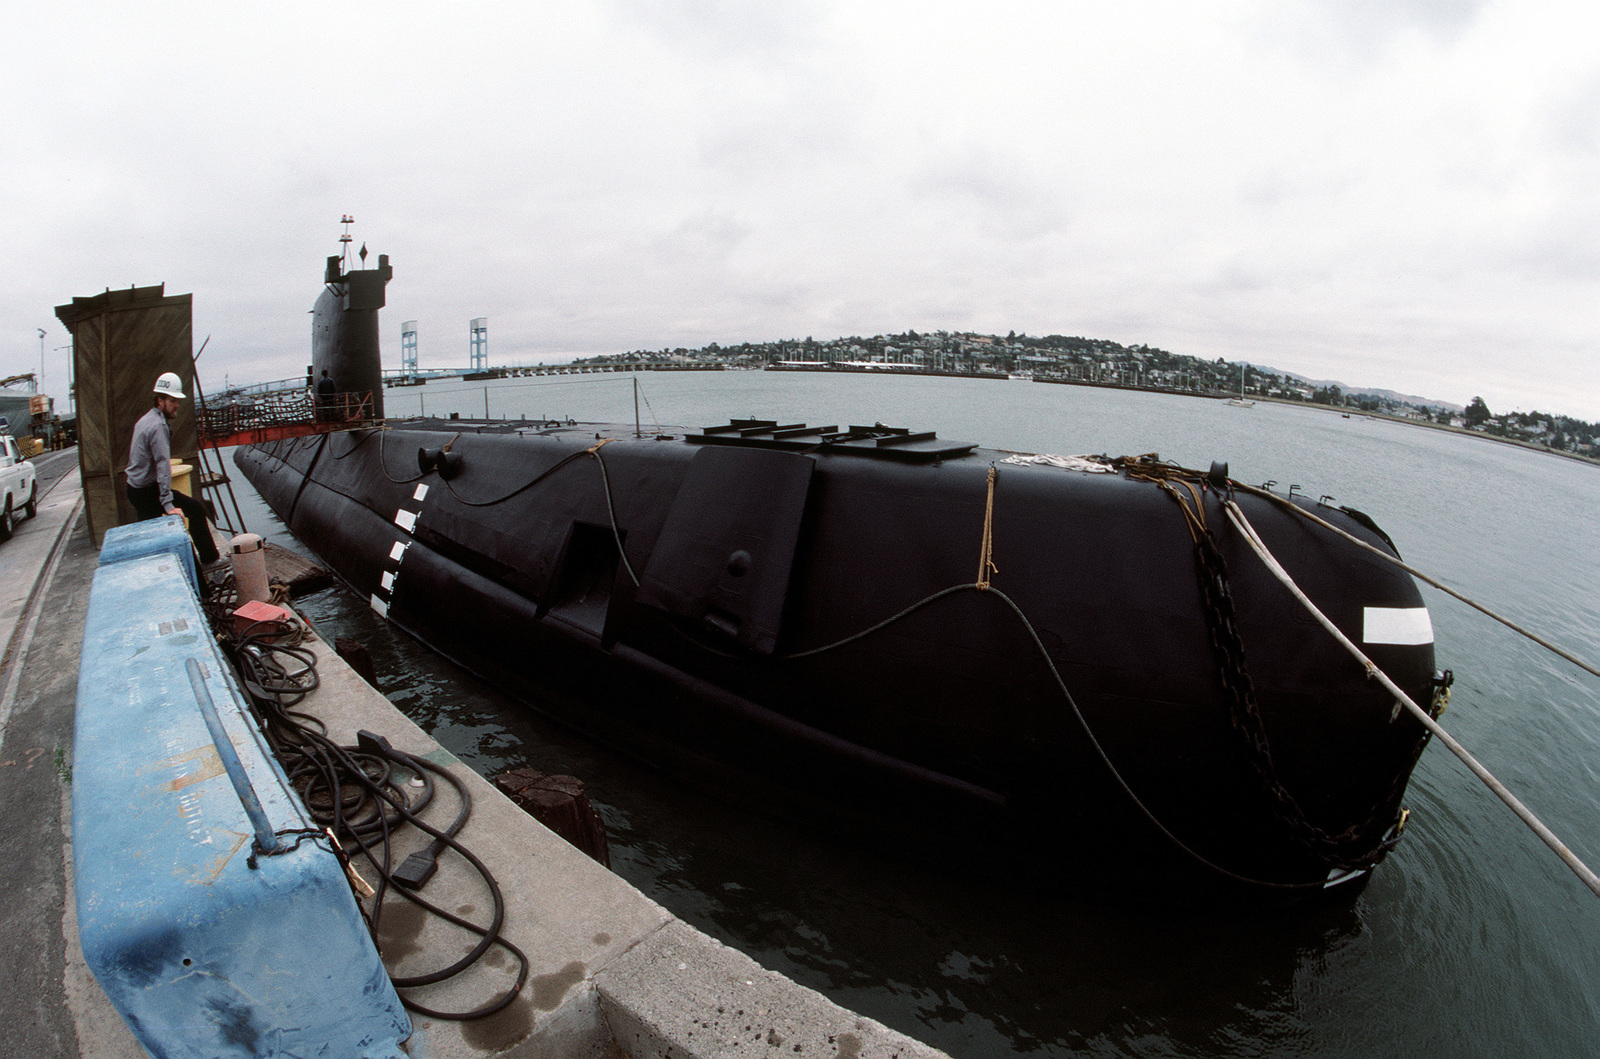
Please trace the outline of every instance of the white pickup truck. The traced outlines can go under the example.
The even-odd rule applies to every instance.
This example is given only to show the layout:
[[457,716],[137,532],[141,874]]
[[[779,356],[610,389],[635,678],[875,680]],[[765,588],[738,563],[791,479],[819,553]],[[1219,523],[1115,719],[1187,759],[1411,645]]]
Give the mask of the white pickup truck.
[[19,508],[31,519],[37,512],[37,484],[34,465],[22,456],[14,436],[0,434],[0,497],[0,541],[9,540],[13,534]]

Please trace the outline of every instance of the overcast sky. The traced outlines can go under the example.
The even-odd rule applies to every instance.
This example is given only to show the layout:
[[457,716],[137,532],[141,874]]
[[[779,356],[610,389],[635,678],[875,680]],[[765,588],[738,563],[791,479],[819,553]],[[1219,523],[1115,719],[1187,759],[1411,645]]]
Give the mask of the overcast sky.
[[1494,411],[1538,408],[1600,421],[1600,17],[1589,3],[1434,0],[1253,0],[985,3],[870,0],[563,0],[559,3],[8,4],[0,76],[0,262],[0,373],[38,371],[45,327],[45,391],[64,394],[68,337],[52,307],[109,287],[158,284],[192,295],[206,385],[293,376],[309,362],[309,309],[348,212],[357,244],[391,256],[395,274],[382,320],[386,367],[398,367],[400,322],[418,319],[423,367],[466,363],[469,318],[488,316],[492,362],[525,363],[633,349],[935,329],[1087,335],[1466,403],[1480,393]]

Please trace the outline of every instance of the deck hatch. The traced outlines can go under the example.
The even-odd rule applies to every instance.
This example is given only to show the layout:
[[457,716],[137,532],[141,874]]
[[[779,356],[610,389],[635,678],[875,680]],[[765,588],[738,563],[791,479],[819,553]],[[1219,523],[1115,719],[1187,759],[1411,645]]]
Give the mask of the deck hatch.
[[684,440],[691,444],[761,448],[834,454],[856,454],[909,462],[929,462],[966,455],[978,446],[974,443],[938,440],[936,432],[886,426],[880,422],[871,426],[853,425],[842,431],[836,426],[809,427],[804,424],[780,424],[777,420],[733,419],[728,424],[705,427],[700,434],[687,434]]
[[800,454],[761,448],[716,448],[697,451],[676,496],[642,577],[637,601],[693,621],[758,653],[771,653],[777,640],[814,461]]

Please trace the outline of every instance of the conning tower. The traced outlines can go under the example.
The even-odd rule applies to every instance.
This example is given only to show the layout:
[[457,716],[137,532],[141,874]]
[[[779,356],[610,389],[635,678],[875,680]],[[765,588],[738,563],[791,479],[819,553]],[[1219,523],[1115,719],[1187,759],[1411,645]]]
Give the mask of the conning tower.
[[[353,395],[352,400],[362,400],[370,393],[370,411],[362,409],[361,419],[382,419],[384,414],[378,311],[386,304],[386,286],[393,274],[387,254],[379,254],[377,269],[347,269],[350,215],[342,218],[347,230],[341,238],[346,253],[328,257],[324,288],[313,306],[312,385],[319,381],[326,369],[338,393]],[[368,253],[363,243],[358,255],[364,265]]]

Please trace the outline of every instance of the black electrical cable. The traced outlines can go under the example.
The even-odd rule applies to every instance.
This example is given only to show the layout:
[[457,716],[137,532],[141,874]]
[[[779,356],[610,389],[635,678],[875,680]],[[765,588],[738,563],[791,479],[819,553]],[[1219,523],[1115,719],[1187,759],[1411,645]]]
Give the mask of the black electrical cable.
[[509,500],[537,484],[575,460],[587,454],[587,450],[577,450],[563,458],[522,485],[503,495],[490,500],[472,500],[461,495],[448,480],[444,483],[456,501],[467,507],[487,507],[494,506]]
[[[580,451],[569,455],[510,492],[489,500],[475,500],[462,496],[447,479],[442,479],[453,497],[465,507],[488,507],[497,505],[522,493],[570,462],[587,453]],[[387,465],[386,450],[386,440],[387,430],[376,430],[368,433],[344,452],[333,457],[337,460],[349,456],[375,432],[379,438],[379,469],[390,483],[400,485],[412,484],[427,477],[430,472],[424,472],[408,478],[398,478],[391,474]]]
[[[395,888],[404,898],[443,920],[480,936],[474,948],[449,966],[424,974],[390,978],[397,989],[411,988],[438,983],[464,972],[486,954],[491,945],[500,944],[518,959],[519,969],[516,984],[495,1001],[467,1012],[442,1012],[404,998],[406,1007],[433,1018],[462,1021],[484,1017],[505,1008],[517,998],[526,982],[530,964],[525,954],[513,943],[500,936],[505,914],[504,897],[492,873],[475,854],[455,840],[451,833],[439,829],[418,818],[407,806],[402,792],[374,784],[359,770],[352,778],[368,784],[370,793],[391,805],[404,820],[462,856],[480,874],[490,892],[493,908],[491,923],[486,927],[469,922],[423,899],[403,884]],[[386,884],[379,894],[374,920],[375,929],[388,883],[397,880],[390,866],[387,819],[385,815],[383,857],[380,863],[371,845],[360,833],[351,834]],[[427,770],[448,778],[465,799],[469,797],[463,785],[440,766],[404,754],[380,742],[383,755],[420,775]],[[348,749],[323,741],[326,749],[341,757],[349,757]],[[459,828],[465,821],[466,805],[453,826]]]
[[[338,790],[351,781],[366,788],[367,794],[387,804],[399,817],[461,855],[480,874],[489,890],[494,910],[488,928],[469,922],[426,901],[402,884],[396,888],[401,896],[434,915],[480,936],[479,942],[467,954],[445,968],[415,976],[391,977],[397,989],[433,984],[462,973],[484,955],[491,946],[497,943],[512,953],[520,963],[516,984],[495,1001],[467,1012],[442,1012],[405,999],[407,1007],[431,1017],[452,1020],[465,1020],[483,1017],[503,1009],[517,997],[526,981],[530,963],[520,949],[499,935],[504,919],[504,899],[496,880],[481,860],[452,836],[465,823],[471,797],[458,779],[440,766],[399,752],[380,739],[363,739],[363,749],[338,746],[322,736],[313,735],[309,741],[331,790]],[[458,789],[464,806],[450,830],[441,830],[419,818],[408,804],[404,791],[394,784],[381,783],[358,764],[358,757],[387,759],[423,777],[428,771],[444,777]],[[343,799],[329,798],[329,803],[339,807],[334,816],[376,869],[381,879],[374,912],[374,930],[381,916],[382,900],[390,882],[397,882],[389,854],[389,835],[397,822],[383,810],[365,827],[351,827],[342,814]],[[373,830],[381,830],[381,844],[368,837]],[[381,846],[381,859],[374,846]]]
[[[446,768],[394,749],[382,737],[363,732],[358,747],[334,744],[321,721],[290,709],[318,684],[314,657],[308,650],[287,644],[266,642],[266,638],[284,632],[283,622],[264,622],[245,630],[230,646],[262,729],[314,821],[342,842],[354,842],[378,875],[369,927],[376,938],[386,895],[392,890],[429,913],[480,938],[465,956],[438,970],[390,979],[398,990],[434,984],[463,973],[498,944],[519,961],[515,984],[489,1003],[465,1012],[440,1011],[401,997],[407,1008],[429,1017],[457,1021],[481,1018],[503,1010],[520,995],[530,971],[529,959],[515,944],[500,936],[506,906],[499,885],[486,865],[455,838],[470,817],[471,795],[464,783]],[[473,923],[430,903],[414,892],[434,873],[437,856],[446,848],[456,851],[481,876],[491,896],[493,911],[488,927]],[[451,825],[441,830],[419,817],[435,795],[434,775],[442,778],[456,790],[460,807]],[[434,840],[393,869],[390,840],[395,830],[407,822]],[[423,790],[412,795],[397,774],[402,769],[423,782]]]

